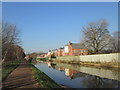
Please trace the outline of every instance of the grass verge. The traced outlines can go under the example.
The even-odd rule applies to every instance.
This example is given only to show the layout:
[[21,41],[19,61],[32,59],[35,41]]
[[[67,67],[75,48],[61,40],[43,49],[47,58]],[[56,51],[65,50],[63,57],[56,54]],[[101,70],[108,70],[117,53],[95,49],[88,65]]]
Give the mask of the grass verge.
[[97,62],[87,62],[73,61],[67,61],[55,60],[54,62],[58,63],[62,63],[73,64],[77,64],[83,66],[93,67],[100,68],[112,68],[116,69],[120,68],[120,63],[110,62],[103,62],[105,63]]
[[118,66],[119,63],[109,62],[99,63],[101,62],[80,62],[80,65],[88,66],[92,66],[102,68],[100,67],[105,68],[117,68],[115,69],[120,68],[119,64]]
[[58,84],[49,77],[44,73],[42,72],[33,65],[28,62],[29,65],[31,65],[32,71],[35,78],[40,85],[44,88],[61,88],[59,84]]
[[4,81],[9,74],[16,68],[18,67],[21,62],[20,60],[16,61],[11,61],[3,65],[2,66],[2,81]]

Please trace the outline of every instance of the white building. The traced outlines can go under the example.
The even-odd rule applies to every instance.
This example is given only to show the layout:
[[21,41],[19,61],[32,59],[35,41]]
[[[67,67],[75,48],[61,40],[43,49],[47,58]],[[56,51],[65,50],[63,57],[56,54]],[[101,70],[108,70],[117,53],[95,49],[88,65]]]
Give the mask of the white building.
[[69,51],[68,46],[69,45],[65,45],[64,48],[64,52],[67,53],[69,52],[68,49]]

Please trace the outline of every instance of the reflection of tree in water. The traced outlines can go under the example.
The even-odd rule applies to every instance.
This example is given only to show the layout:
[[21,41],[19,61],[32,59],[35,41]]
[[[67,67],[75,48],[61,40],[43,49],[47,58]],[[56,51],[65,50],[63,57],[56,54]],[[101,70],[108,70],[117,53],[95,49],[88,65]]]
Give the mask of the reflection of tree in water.
[[84,81],[82,81],[84,86],[87,88],[117,88],[118,86],[118,81],[112,80],[110,80],[102,78],[96,76],[86,75],[85,79],[82,80]]
[[56,64],[55,63],[51,63],[51,67],[55,69]]

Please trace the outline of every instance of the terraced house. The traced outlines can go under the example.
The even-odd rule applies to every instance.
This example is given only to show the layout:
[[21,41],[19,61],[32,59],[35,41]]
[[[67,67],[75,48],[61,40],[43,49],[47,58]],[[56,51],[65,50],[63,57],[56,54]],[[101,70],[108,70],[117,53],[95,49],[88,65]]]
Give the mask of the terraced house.
[[50,50],[48,53],[49,58],[53,53],[55,56],[73,56],[86,55],[88,54],[88,50],[83,44],[79,43],[72,43],[69,41],[67,45],[64,46],[64,48],[54,49],[56,50]]
[[88,50],[83,44],[79,43],[71,43],[69,40],[68,45],[65,45],[64,50],[64,56],[74,56],[83,55],[87,55],[88,54]]

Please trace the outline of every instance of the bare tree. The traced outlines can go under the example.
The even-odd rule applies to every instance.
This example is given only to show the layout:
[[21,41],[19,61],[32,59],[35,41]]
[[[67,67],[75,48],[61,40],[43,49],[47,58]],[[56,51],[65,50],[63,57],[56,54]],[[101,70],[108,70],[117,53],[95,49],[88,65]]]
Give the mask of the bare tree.
[[2,23],[0,21],[0,63],[1,65],[2,57]]
[[38,54],[35,52],[34,52],[30,54],[30,58],[31,57],[35,59],[36,58]]
[[108,26],[108,22],[105,20],[100,20],[96,22],[93,22],[89,23],[85,28],[84,26],[82,30],[83,36],[82,43],[84,43],[86,47],[87,47],[95,53],[99,53],[103,51],[101,50],[108,49],[108,47],[107,47],[109,44],[110,37],[111,37],[107,28]]
[[18,30],[16,26],[17,25],[14,25],[6,23],[2,23],[2,61],[3,61],[7,60],[5,61],[10,60],[11,57],[14,61],[16,59],[17,55],[14,55],[19,53],[15,51],[18,50],[18,46],[19,48],[19,52],[20,50],[21,49],[23,53],[23,51],[22,48],[20,48],[18,45],[20,41],[18,36],[19,34]]
[[22,47],[18,45],[14,45],[13,47],[14,53],[16,57],[16,60],[20,60],[24,58],[25,56],[25,55],[24,51]]
[[110,42],[110,45],[112,52],[120,52],[120,45],[119,47],[120,41],[120,32],[114,32]]

